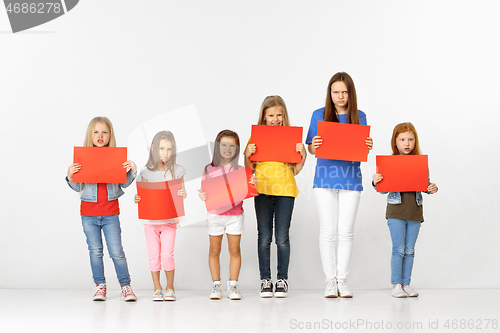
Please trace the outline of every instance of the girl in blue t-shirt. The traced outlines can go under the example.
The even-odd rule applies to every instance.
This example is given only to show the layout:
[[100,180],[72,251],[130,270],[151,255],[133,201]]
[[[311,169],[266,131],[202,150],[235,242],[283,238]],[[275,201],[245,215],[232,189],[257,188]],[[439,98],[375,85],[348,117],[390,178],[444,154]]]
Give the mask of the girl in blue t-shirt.
[[[335,298],[339,296],[345,298],[352,298],[352,293],[346,283],[353,241],[354,224],[361,192],[363,188],[360,166],[360,162],[325,159],[318,158],[313,185],[317,204],[320,223],[320,235],[319,239],[321,260],[326,277],[326,283],[325,298]],[[325,107],[313,112],[306,142],[309,152],[314,155],[317,149],[323,142],[322,138],[317,135],[318,121],[325,121],[367,125],[365,113],[357,109],[357,101],[355,87],[352,79],[346,72],[339,72],[334,75],[328,83]],[[370,151],[373,145],[373,139],[369,137],[365,140]]]

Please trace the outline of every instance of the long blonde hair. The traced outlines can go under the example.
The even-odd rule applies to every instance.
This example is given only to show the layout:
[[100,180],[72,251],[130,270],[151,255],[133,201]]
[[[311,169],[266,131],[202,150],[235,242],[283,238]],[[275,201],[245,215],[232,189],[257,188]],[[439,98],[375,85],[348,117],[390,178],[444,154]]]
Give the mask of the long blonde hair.
[[153,171],[157,171],[162,170],[162,162],[158,154],[160,142],[163,140],[167,140],[171,142],[172,146],[172,156],[168,161],[165,166],[165,175],[169,170],[173,179],[175,179],[176,152],[176,144],[174,136],[170,131],[160,131],[153,138],[149,154],[149,157],[146,166],[149,170]]
[[414,126],[411,122],[404,122],[406,123],[401,123],[395,126],[394,130],[393,131],[391,142],[391,146],[393,154],[394,155],[400,155],[400,154],[397,148],[396,141],[397,137],[402,133],[409,132],[413,133],[415,137],[415,144],[414,148],[410,154],[411,155],[421,155],[421,151],[419,147],[419,143],[418,136],[416,130]]
[[109,128],[110,133],[110,139],[108,144],[107,147],[116,147],[116,141],[114,133],[114,130],[111,122],[107,117],[100,116],[93,118],[90,122],[87,129],[85,138],[84,143],[84,147],[94,147],[92,139],[96,123],[101,123],[105,125]]
[[267,96],[262,103],[259,116],[258,125],[264,125],[266,124],[265,119],[266,110],[272,107],[279,106],[282,108],[283,112],[283,120],[282,125],[285,126],[290,126],[290,124],[287,109],[284,101],[280,96],[276,95],[272,96]]

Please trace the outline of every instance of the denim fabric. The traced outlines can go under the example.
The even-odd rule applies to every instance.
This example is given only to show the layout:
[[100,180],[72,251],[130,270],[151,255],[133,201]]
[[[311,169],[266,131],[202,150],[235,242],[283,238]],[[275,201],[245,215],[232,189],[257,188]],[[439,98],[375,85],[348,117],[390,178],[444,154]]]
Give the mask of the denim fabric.
[[421,224],[421,221],[410,221],[390,218],[388,221],[392,242],[391,271],[391,283],[394,285],[398,284],[405,285],[409,285],[411,281],[411,276],[414,258],[414,249]]
[[[380,194],[386,194],[388,193],[387,202],[389,204],[401,204],[401,196],[400,192],[384,192],[380,192]],[[423,197],[421,193],[423,193],[420,191],[416,191],[416,201],[418,206],[421,206],[423,203]],[[372,180],[372,186],[376,191],[376,185],[375,185]],[[429,191],[422,191],[427,194],[433,194]],[[428,185],[432,184],[429,178]]]
[[94,281],[97,284],[105,283],[103,259],[103,252],[102,231],[104,234],[109,254],[113,261],[118,279],[121,286],[125,286],[130,284],[130,278],[126,258],[122,247],[121,236],[121,231],[119,219],[119,215],[111,215],[109,216],[100,216],[96,217],[90,216],[82,216],[82,224],[88,246],[90,258],[90,262]]
[[[70,182],[66,176],[66,181],[71,188],[76,191],[81,193],[81,200],[88,202],[97,202],[97,183],[78,183]],[[133,181],[136,177],[136,174],[133,173],[131,169],[127,173],[127,180],[125,184],[121,184],[111,183],[107,184],[108,197],[108,201],[111,201],[117,199],[124,194],[122,188],[128,187]]]
[[258,252],[260,276],[261,279],[271,279],[270,258],[270,248],[272,240],[273,230],[273,216],[274,218],[274,226],[275,242],[277,246],[278,268],[277,279],[287,279],[290,255],[290,249],[289,232],[294,204],[294,197],[259,194],[254,200],[258,227]]

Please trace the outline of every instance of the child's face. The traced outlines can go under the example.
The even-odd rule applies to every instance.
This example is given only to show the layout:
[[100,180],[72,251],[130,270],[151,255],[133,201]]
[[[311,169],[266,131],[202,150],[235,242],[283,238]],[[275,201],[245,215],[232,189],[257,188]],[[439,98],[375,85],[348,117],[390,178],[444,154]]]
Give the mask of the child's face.
[[396,139],[396,146],[398,150],[401,155],[405,155],[410,154],[413,150],[415,146],[415,135],[411,132],[403,132],[405,133],[400,133]]
[[342,81],[335,81],[331,86],[331,95],[332,101],[335,106],[337,111],[347,108],[348,102],[349,97],[348,96],[347,88],[344,82]]
[[231,137],[222,137],[220,143],[220,154],[223,159],[227,160],[231,160],[234,156],[236,152],[237,147],[236,143],[235,138]]
[[92,141],[94,146],[97,147],[101,147],[108,146],[110,139],[110,130],[106,124],[99,122],[95,124],[94,131],[92,137]]
[[276,106],[268,108],[265,112],[265,117],[264,115],[266,125],[277,126],[282,126],[283,120],[283,110],[281,106]]
[[160,160],[164,163],[168,162],[171,157],[172,157],[173,153],[172,147],[172,143],[170,140],[162,139],[159,144],[159,148],[158,152]]

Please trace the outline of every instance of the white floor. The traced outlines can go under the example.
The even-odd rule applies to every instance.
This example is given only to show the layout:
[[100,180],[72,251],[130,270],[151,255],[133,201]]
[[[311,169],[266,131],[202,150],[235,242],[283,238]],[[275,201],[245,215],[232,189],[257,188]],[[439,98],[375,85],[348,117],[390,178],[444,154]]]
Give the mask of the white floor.
[[389,290],[354,290],[354,299],[324,299],[321,290],[292,290],[286,299],[260,299],[257,290],[242,290],[243,301],[231,301],[226,298],[219,301],[208,300],[208,291],[177,290],[178,301],[174,302],[152,302],[150,290],[135,290],[139,300],[135,302],[121,302],[118,290],[108,290],[108,299],[104,302],[92,302],[90,290],[24,290],[2,289],[0,304],[0,326],[2,332],[192,332],[295,332],[299,331],[350,332],[376,331],[409,332],[472,332],[500,332],[500,290],[472,289],[420,290],[421,296],[417,298],[399,299],[391,298]]

